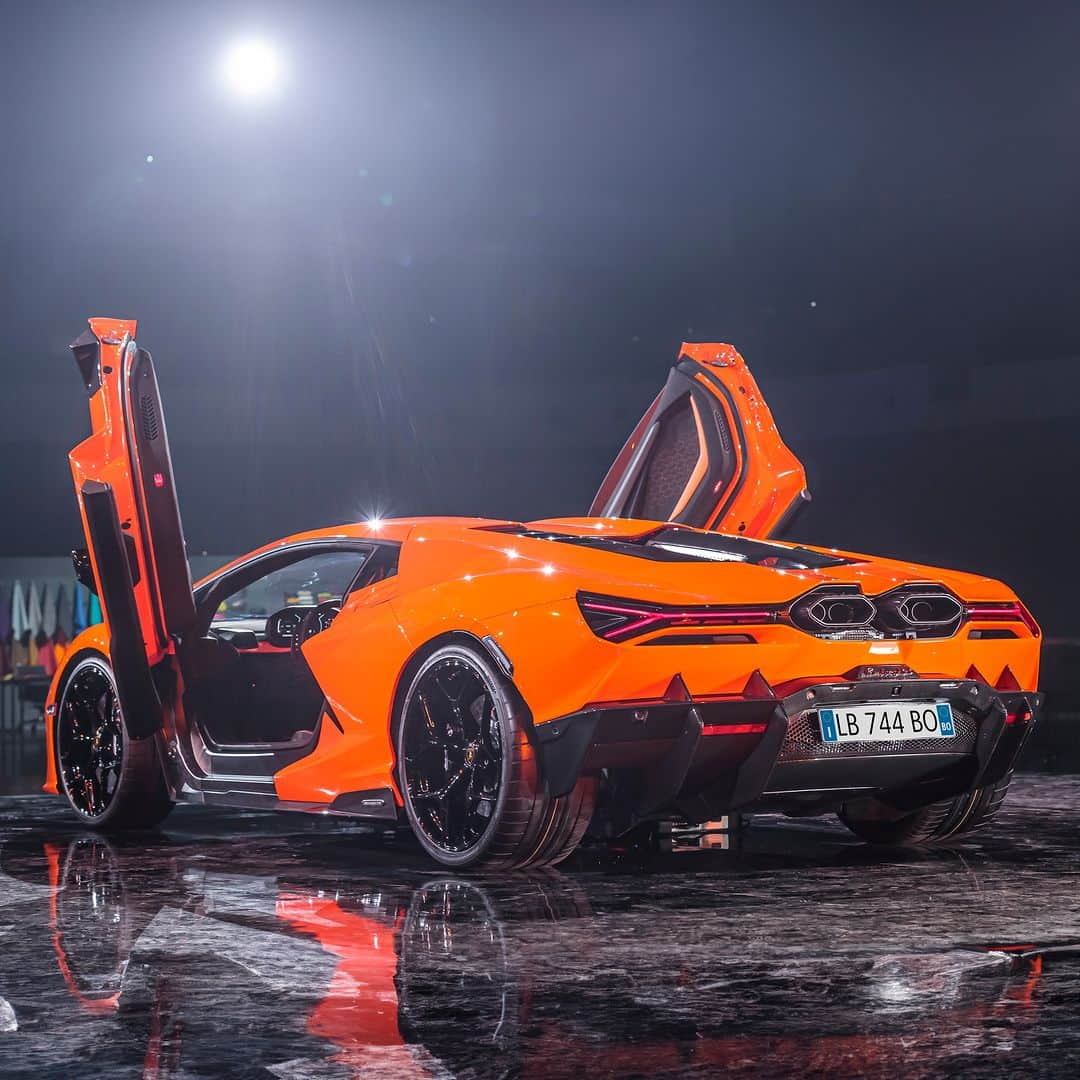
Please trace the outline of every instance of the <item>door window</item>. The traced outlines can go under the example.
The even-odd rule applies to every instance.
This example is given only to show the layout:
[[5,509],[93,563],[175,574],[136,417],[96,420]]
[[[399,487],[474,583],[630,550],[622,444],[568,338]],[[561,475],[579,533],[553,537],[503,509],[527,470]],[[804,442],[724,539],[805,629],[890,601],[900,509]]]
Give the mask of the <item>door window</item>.
[[310,556],[274,570],[237,590],[220,602],[212,617],[211,626],[216,629],[251,630],[260,636],[264,631],[267,618],[274,613],[289,606],[308,607],[344,596],[369,553],[365,551],[333,551]]

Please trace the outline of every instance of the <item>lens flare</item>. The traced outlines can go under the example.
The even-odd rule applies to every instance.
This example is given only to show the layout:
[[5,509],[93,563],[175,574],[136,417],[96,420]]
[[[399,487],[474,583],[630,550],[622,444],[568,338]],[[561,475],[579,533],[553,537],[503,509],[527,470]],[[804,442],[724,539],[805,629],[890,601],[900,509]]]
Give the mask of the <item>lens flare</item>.
[[274,95],[280,88],[284,74],[282,59],[276,48],[269,42],[260,38],[246,38],[234,42],[224,56],[223,71],[225,82],[238,98],[249,101],[264,100]]

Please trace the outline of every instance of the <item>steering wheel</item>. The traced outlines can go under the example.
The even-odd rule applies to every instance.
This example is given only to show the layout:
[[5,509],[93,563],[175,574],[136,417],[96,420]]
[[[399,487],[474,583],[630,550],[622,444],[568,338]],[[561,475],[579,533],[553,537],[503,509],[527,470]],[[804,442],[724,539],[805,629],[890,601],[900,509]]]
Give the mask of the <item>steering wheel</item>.
[[337,614],[340,612],[342,600],[338,598],[323,602],[309,610],[299,624],[293,636],[291,647],[293,654],[299,653],[301,647],[305,642],[319,633],[329,628]]

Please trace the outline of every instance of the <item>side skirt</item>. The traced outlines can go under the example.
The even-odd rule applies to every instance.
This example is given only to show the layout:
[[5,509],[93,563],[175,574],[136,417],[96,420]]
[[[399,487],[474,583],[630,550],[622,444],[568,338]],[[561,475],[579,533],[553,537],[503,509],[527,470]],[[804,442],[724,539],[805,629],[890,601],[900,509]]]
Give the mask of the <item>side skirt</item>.
[[[328,710],[324,710],[308,743],[294,748],[279,744],[253,744],[247,753],[239,747],[225,749],[206,743],[196,723],[195,730],[175,731],[174,741],[161,744],[161,757],[173,798],[178,803],[273,811],[282,810],[399,823],[399,812],[393,792],[390,788],[343,792],[331,802],[300,802],[279,799],[273,777],[279,770],[311,753],[317,745],[322,721],[327,715],[336,724]],[[209,772],[202,772],[200,756],[207,762]]]
[[204,781],[199,789],[186,785],[178,794],[177,802],[227,808],[275,811],[287,811],[398,823],[399,815],[393,793],[390,789],[375,789],[340,794],[332,803],[297,802],[278,799],[272,782],[256,781],[241,777],[229,778],[218,777]]

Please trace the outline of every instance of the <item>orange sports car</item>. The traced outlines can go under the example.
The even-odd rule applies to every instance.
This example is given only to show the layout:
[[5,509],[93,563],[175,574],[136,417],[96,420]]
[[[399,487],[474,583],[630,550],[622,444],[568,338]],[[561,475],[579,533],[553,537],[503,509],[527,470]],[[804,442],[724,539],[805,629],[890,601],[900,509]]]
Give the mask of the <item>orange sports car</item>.
[[192,586],[159,392],[150,354],[135,343],[135,321],[96,319],[72,347],[89,396],[92,434],[69,455],[88,548],[75,554],[76,575],[100,597],[105,620],[77,637],[49,692],[46,790],[64,794],[85,824],[111,828],[152,827],[178,802],[288,809],[408,824],[427,853],[444,865],[512,867],[558,863],[590,832],[612,838],[660,817],[703,823],[741,809],[778,809],[797,816],[836,812],[857,835],[876,844],[919,844],[965,833],[994,815],[1037,711],[1040,630],[1009,588],[985,577],[773,540],[807,497],[803,467],[781,440],[769,410],[740,355],[728,344],[684,344],[665,385],[620,451],[587,516],[530,522],[448,518],[370,521],[295,535],[252,552]]

